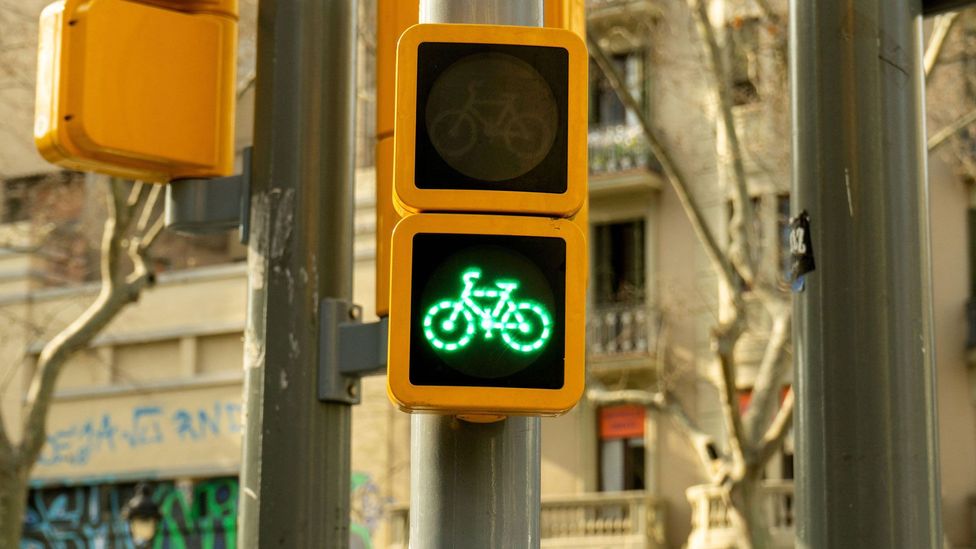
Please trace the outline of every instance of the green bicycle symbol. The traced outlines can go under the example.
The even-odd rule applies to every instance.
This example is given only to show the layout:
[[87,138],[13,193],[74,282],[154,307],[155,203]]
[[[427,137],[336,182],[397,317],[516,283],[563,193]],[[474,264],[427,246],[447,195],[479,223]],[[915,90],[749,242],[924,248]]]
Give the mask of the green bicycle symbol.
[[448,352],[456,352],[471,343],[479,328],[483,333],[484,339],[491,340],[497,330],[506,345],[517,352],[528,354],[539,351],[547,342],[552,334],[552,318],[544,307],[532,301],[513,301],[511,295],[520,285],[519,281],[498,279],[494,283],[494,287],[475,288],[475,284],[481,277],[481,269],[472,268],[465,271],[461,276],[463,288],[457,301],[443,300],[429,308],[423,319],[423,329],[426,338],[437,350]]

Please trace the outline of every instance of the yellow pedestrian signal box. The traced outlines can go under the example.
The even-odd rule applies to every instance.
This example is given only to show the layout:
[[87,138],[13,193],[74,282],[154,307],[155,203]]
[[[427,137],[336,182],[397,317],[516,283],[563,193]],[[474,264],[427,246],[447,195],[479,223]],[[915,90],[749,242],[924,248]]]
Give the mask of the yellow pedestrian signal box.
[[585,45],[575,33],[561,29],[502,26],[436,24],[413,26],[402,35],[398,46],[396,119],[394,153],[394,202],[405,212],[441,211],[510,213],[568,216],[580,209],[586,195],[587,58]]
[[394,202],[403,216],[392,233],[389,328],[388,389],[391,399],[405,411],[448,413],[470,418],[515,415],[559,415],[577,403],[584,389],[586,238],[570,217],[582,208],[586,194],[586,129],[587,51],[576,33],[560,29],[507,26],[425,24],[411,27],[400,38],[397,55],[397,86],[394,144]]
[[575,225],[567,220],[516,216],[423,214],[406,216],[395,228],[392,244],[396,275],[392,279],[388,384],[390,398],[405,410],[451,412],[461,414],[523,414],[556,415],[569,410],[579,399],[583,391],[584,313],[579,301],[583,293],[583,270],[575,267],[583,262],[584,237]]
[[390,246],[393,229],[400,218],[394,207],[392,198],[393,178],[393,154],[395,105],[396,45],[402,33],[417,22],[419,17],[419,3],[399,0],[377,0],[376,73],[376,268],[376,296],[375,300],[377,316],[384,317],[389,313]]
[[233,153],[237,28],[237,0],[148,0],[141,2],[122,0],[65,0],[49,5],[41,14],[34,138],[40,153],[49,161],[73,169],[96,171],[129,178],[160,182],[181,178],[201,178],[231,175],[233,168]]

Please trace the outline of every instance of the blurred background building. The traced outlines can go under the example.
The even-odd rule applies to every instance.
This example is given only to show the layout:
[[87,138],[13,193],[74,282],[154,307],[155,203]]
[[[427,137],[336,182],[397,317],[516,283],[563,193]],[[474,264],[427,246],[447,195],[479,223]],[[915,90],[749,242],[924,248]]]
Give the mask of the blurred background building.
[[[187,547],[234,547],[236,536],[246,278],[245,249],[232,234],[200,237],[166,235],[154,247],[159,273],[157,285],[124,312],[63,372],[48,426],[48,443],[33,474],[24,547],[129,547],[121,509],[139,481],[149,481],[163,516],[159,536]],[[719,399],[709,379],[712,367],[708,332],[721,306],[720,288],[676,196],[651,153],[634,114],[627,111],[595,64],[590,70],[590,278],[587,341],[588,385],[610,389],[666,387],[680,394],[695,419],[721,442],[724,438]],[[105,206],[92,176],[60,171],[39,159],[31,141],[36,20],[46,0],[0,0],[0,317],[0,402],[14,437],[34,361],[43,344],[78,315],[97,292],[98,243]],[[585,399],[565,417],[543,420],[542,547],[727,547],[733,536],[721,497],[705,484],[691,449],[668,418],[632,405],[599,407]],[[953,547],[975,547],[976,489],[976,362],[966,351],[976,347],[976,315],[967,316],[967,304],[976,291],[976,227],[971,189],[976,178],[973,129],[969,126],[931,155],[930,175],[943,508],[946,540]],[[693,184],[693,191],[721,236],[728,222],[727,143],[719,127],[694,24],[685,3],[663,0],[587,0],[591,36],[605,48]],[[728,55],[737,129],[741,140],[767,268],[785,281],[790,180],[788,96],[764,93],[776,73],[762,49],[769,34],[751,0],[715,0],[710,14]],[[363,404],[353,409],[353,547],[406,547],[409,494],[409,418],[388,403],[383,377],[365,379]],[[361,0],[360,82],[356,228],[355,301],[374,312],[375,208],[375,0]],[[934,131],[976,105],[976,13],[964,13],[929,84],[930,125]],[[790,436],[765,475],[768,520],[781,547],[793,547],[792,441]],[[253,97],[256,0],[242,0],[238,128],[239,150],[250,143]],[[737,348],[740,403],[746,405],[766,338],[761,318]]]

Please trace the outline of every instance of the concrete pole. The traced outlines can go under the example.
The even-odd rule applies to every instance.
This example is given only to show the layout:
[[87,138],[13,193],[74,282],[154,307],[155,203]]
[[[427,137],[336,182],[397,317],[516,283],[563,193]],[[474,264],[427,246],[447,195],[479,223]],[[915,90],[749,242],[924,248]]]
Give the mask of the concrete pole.
[[790,0],[790,45],[793,110],[794,212],[809,211],[816,270],[806,276],[806,291],[796,295],[794,337],[798,402],[796,429],[797,448],[798,548],[891,547],[933,548],[941,546],[940,499],[932,327],[928,203],[924,119],[921,8],[919,0]]
[[[539,525],[540,495],[540,419],[532,417],[512,417],[498,423],[484,424],[470,423],[448,416],[416,414],[411,417],[411,472],[410,547],[430,549],[463,547],[467,549],[522,548],[538,548],[540,544]],[[421,23],[468,23],[543,26],[543,0],[420,0],[420,19]]]
[[350,453],[351,408],[346,404],[318,402],[318,305],[324,297],[351,300],[352,294],[356,19],[356,0],[260,0],[258,23],[258,48],[249,259],[249,297],[245,339],[245,406],[246,422],[241,479],[239,541],[241,547],[342,548],[349,545]]

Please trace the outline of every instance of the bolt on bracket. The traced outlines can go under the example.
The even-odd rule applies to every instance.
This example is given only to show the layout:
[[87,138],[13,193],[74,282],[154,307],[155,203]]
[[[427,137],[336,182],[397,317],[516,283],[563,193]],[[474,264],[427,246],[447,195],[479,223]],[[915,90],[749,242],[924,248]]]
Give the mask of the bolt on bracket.
[[320,302],[319,317],[319,363],[318,396],[320,401],[350,404],[359,404],[361,400],[361,377],[371,375],[380,375],[386,373],[387,353],[388,321],[385,317],[377,322],[362,323],[362,307],[344,300],[325,299]]

